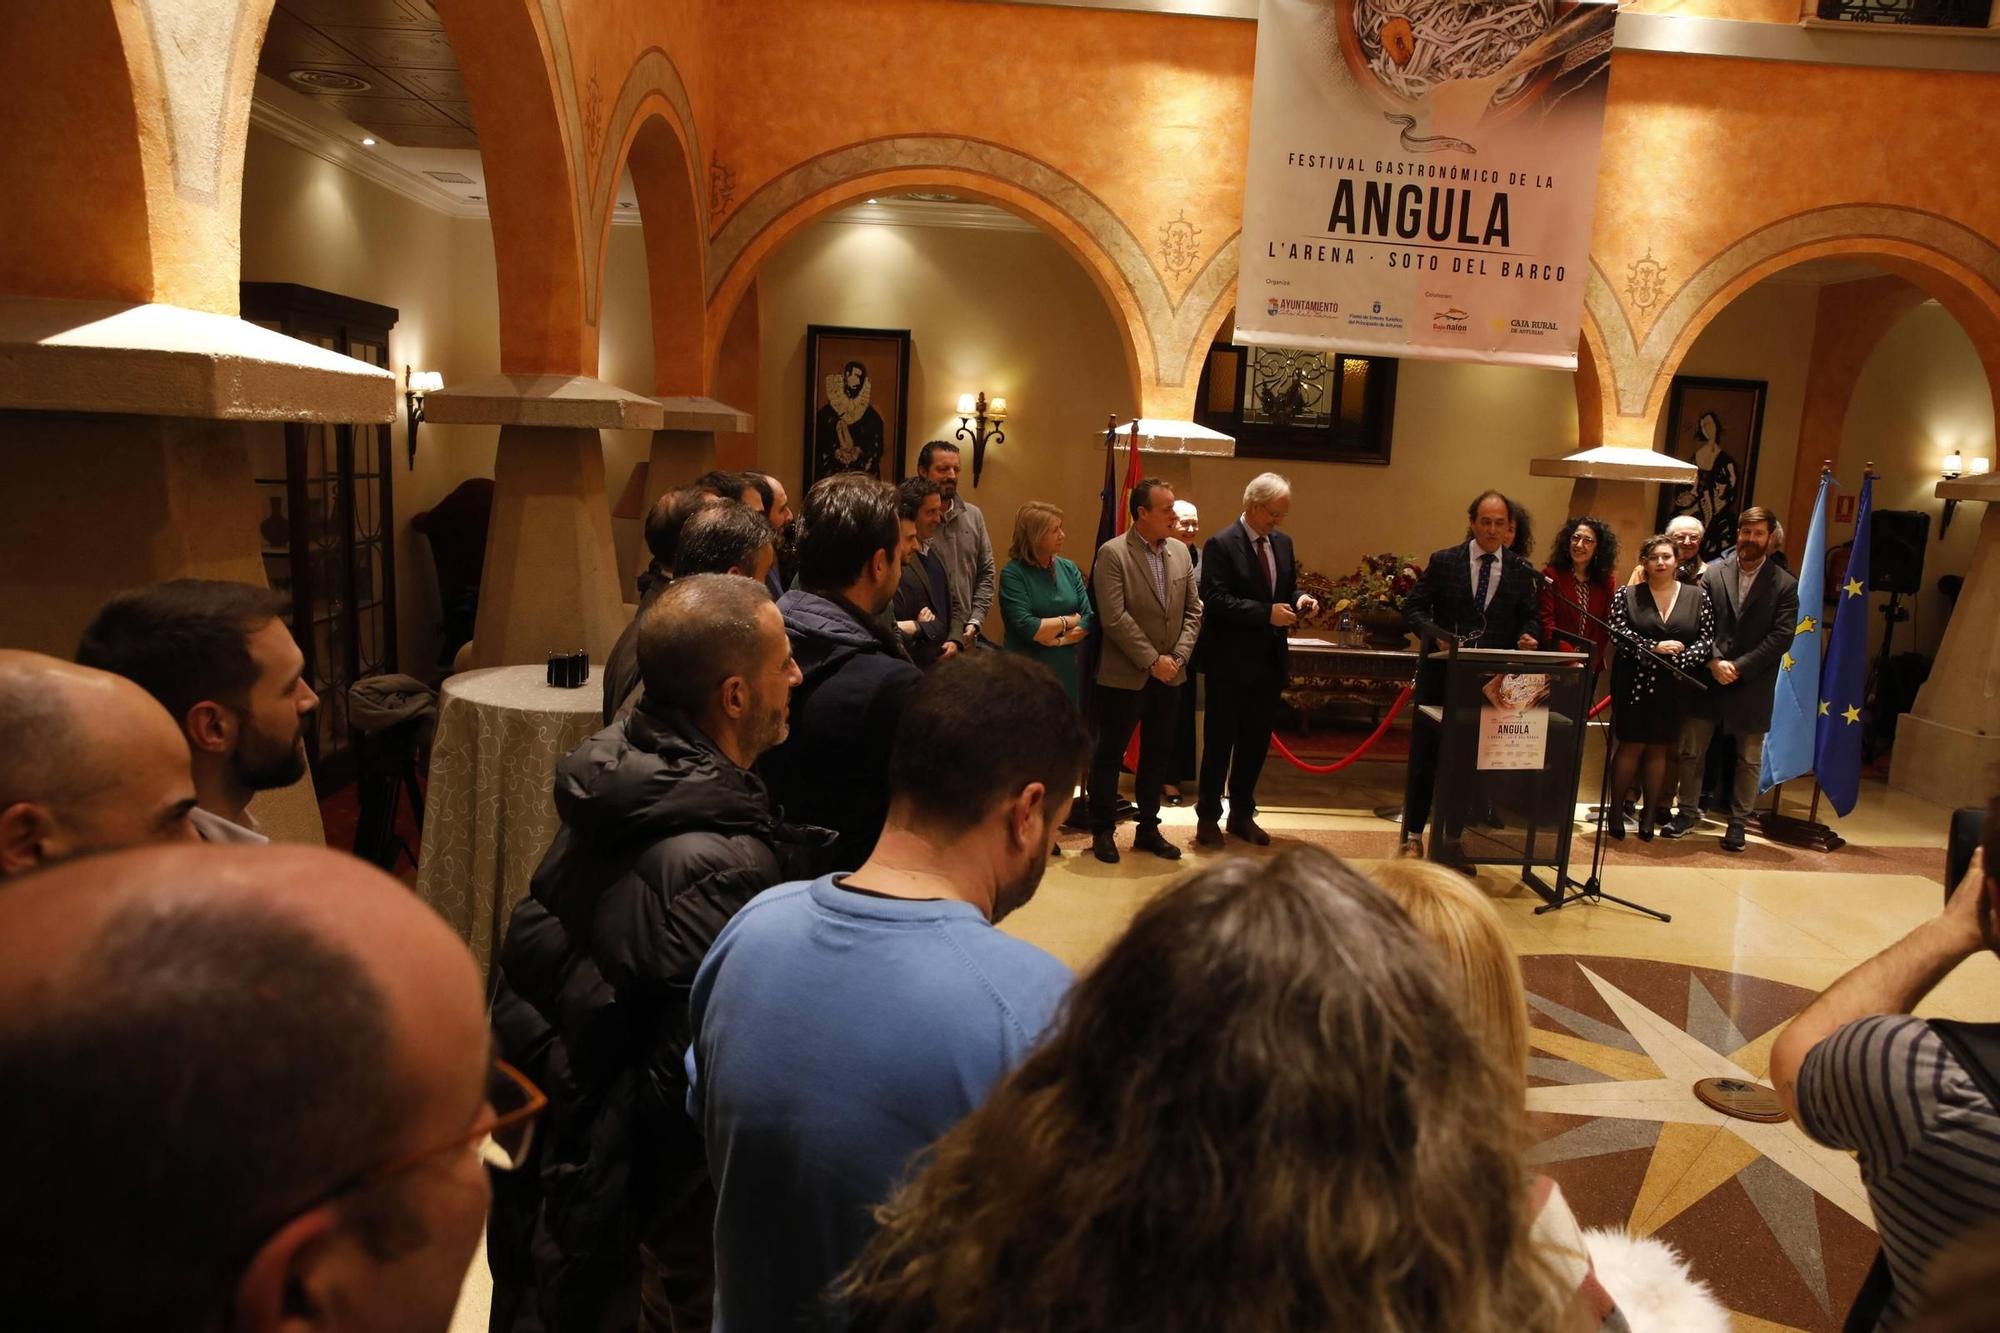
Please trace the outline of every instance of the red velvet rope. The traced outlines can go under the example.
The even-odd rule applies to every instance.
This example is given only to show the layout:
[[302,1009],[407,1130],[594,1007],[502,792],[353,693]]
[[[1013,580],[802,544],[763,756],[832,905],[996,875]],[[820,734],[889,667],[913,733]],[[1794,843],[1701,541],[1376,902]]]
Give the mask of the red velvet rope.
[[1272,744],[1283,759],[1302,771],[1314,774],[1326,774],[1342,770],[1358,760],[1382,737],[1412,694],[1412,687],[1405,685],[1378,726],[1353,752],[1341,759],[1326,765],[1310,764],[1302,761],[1288,748],[1280,737],[1273,735]]
[[[1406,685],[1393,702],[1388,712],[1373,732],[1347,756],[1325,765],[1307,763],[1296,756],[1278,735],[1273,735],[1272,744],[1283,759],[1302,771],[1314,774],[1326,774],[1342,770],[1360,759],[1385,733],[1412,694],[1412,687]],[[1594,719],[1610,705],[1612,696],[1608,695],[1588,711],[1587,720]]]

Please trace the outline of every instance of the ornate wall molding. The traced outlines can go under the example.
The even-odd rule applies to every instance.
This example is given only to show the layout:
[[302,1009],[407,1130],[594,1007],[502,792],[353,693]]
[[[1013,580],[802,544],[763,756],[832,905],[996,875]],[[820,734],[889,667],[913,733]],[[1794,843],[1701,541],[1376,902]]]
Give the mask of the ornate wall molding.
[[808,160],[757,189],[717,228],[709,243],[708,290],[711,301],[753,243],[799,203],[845,183],[888,172],[949,172],[987,177],[1027,192],[1067,220],[1097,250],[1100,277],[1124,292],[1138,312],[1153,358],[1151,374],[1156,384],[1175,388],[1187,382],[1193,342],[1213,308],[1221,290],[1234,282],[1237,269],[1236,235],[1230,235],[1177,300],[1143,245],[1117,213],[1079,182],[1041,161],[994,143],[948,136],[897,136],[846,146]]
[[1836,242],[1848,253],[1869,254],[1872,242],[1896,242],[1936,254],[1974,271],[1989,290],[1979,294],[2000,313],[2000,246],[1961,224],[1929,212],[1883,205],[1829,206],[1789,216],[1749,233],[1701,266],[1665,303],[1641,340],[1637,337],[1611,278],[1593,257],[1586,285],[1585,306],[1600,332],[1606,355],[1600,368],[1611,384],[1620,417],[1644,417],[1658,380],[1673,370],[1668,361],[1681,337],[1700,321],[1715,295],[1741,278],[1781,268],[1788,253]]

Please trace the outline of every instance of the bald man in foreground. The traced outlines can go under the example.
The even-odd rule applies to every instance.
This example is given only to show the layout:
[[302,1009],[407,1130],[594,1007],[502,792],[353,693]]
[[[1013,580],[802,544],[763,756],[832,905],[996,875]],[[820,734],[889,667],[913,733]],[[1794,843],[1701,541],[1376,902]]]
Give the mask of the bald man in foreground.
[[540,1095],[492,1060],[479,975],[462,942],[404,887],[357,859],[315,848],[187,845],[84,857],[10,883],[0,895],[0,1141],[10,1145],[6,1209],[0,1209],[0,1308],[7,1326],[44,1332],[444,1333],[488,1208],[487,1164],[507,1167],[523,1156]]
[[123,677],[24,650],[0,650],[0,879],[19,874],[86,852],[109,850],[148,842],[189,840],[195,836],[188,818],[196,802],[188,745],[173,718],[143,688]]

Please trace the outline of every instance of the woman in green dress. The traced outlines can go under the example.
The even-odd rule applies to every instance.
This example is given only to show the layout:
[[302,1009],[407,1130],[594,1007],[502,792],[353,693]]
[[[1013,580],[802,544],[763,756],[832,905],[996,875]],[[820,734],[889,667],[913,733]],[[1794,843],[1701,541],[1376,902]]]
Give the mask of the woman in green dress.
[[1017,511],[1009,560],[999,576],[999,597],[1005,629],[1004,649],[1028,654],[1054,671],[1073,702],[1080,702],[1077,647],[1088,635],[1095,621],[1084,577],[1076,564],[1058,554],[1065,540],[1062,511],[1051,504],[1032,500]]

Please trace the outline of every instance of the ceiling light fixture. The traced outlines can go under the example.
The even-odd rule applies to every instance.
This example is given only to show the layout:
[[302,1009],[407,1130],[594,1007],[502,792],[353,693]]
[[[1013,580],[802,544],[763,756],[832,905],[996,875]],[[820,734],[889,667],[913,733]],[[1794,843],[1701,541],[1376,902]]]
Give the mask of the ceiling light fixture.
[[375,146],[377,141],[372,137],[363,137],[360,141],[363,146],[370,147]]

